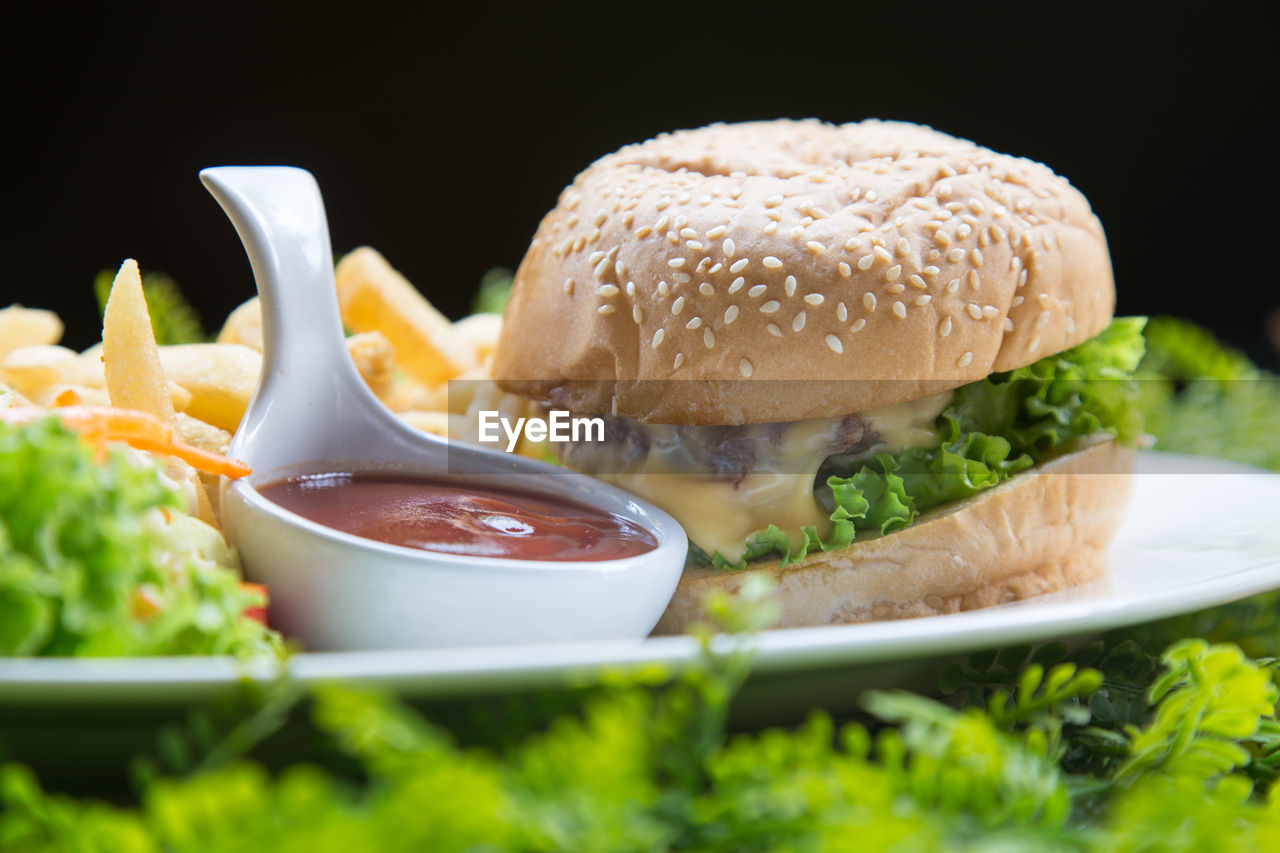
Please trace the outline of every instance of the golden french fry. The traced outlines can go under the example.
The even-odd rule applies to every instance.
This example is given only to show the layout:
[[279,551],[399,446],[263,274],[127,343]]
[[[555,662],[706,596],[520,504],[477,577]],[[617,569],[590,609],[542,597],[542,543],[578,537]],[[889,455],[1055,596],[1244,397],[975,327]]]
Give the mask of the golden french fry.
[[472,348],[477,362],[482,362],[492,354],[502,327],[502,316],[494,313],[478,313],[458,320],[453,325],[456,336]]
[[366,383],[380,399],[385,399],[392,389],[395,372],[393,357],[394,351],[390,342],[380,331],[358,333],[347,338],[346,342],[349,353],[358,371]]
[[395,412],[416,411],[445,411],[448,406],[448,383],[443,383],[433,386],[427,386],[402,373],[397,373],[394,377],[392,386],[383,402]]
[[29,399],[35,404],[44,407],[75,405],[94,406],[111,406],[109,395],[104,388],[70,384],[60,382],[46,386]]
[[42,389],[56,383],[74,381],[79,355],[72,350],[57,345],[31,345],[13,349],[0,360],[0,374],[8,385],[28,397],[37,397]]
[[248,347],[237,344],[200,343],[160,347],[160,359],[166,375],[191,393],[192,399],[184,411],[191,416],[230,432],[237,428],[256,386],[261,367],[261,355]]
[[[220,455],[226,455],[232,437],[231,433],[180,412],[175,416],[174,429],[175,439],[208,452]],[[215,475],[196,471],[209,515],[214,521],[208,522],[218,528],[220,520],[219,489],[219,478]],[[201,519],[208,521],[204,516],[200,515]],[[202,509],[198,503],[197,510]]]
[[14,304],[0,310],[0,360],[13,350],[21,347],[56,344],[61,338],[63,325],[59,317],[51,311],[27,308]]
[[189,408],[194,396],[190,391],[177,383],[169,381],[167,387],[170,397],[170,401],[175,412],[184,412]]
[[232,343],[244,345],[261,352],[263,339],[261,310],[259,298],[255,296],[234,309],[228,316],[216,339],[217,343]]
[[457,338],[451,323],[373,248],[363,247],[350,252],[338,264],[335,272],[343,322],[356,332],[381,331],[395,348],[398,363],[410,374],[426,385],[435,385],[452,377],[472,366],[475,360],[471,348]]
[[105,382],[113,406],[147,412],[167,424],[172,424],[174,412],[165,371],[161,364],[136,262],[128,258],[122,265],[113,282],[104,313],[102,348]]

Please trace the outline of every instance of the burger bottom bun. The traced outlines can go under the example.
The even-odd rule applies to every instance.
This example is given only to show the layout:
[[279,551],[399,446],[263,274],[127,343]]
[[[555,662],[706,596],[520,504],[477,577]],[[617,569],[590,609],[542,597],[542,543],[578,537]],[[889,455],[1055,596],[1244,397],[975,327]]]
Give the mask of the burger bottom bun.
[[686,569],[670,604],[656,626],[654,634],[680,634],[702,617],[702,598],[715,588],[734,590],[751,575],[767,575],[777,583],[774,598],[782,607],[778,627],[814,626],[927,616],[971,610],[1024,599],[1092,581],[1105,575],[1108,546],[1123,519],[1130,494],[1133,453],[1108,438],[1041,465],[977,495],[925,513],[910,527],[836,551],[816,553],[780,569],[774,561],[761,561],[735,573],[701,566]]

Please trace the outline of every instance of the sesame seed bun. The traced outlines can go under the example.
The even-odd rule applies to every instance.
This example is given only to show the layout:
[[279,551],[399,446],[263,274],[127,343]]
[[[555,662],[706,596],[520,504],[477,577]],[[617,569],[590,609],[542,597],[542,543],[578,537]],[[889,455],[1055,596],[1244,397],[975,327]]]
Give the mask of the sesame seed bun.
[[[1114,284],[1103,229],[1081,193],[1040,163],[997,153],[918,125],[873,121],[837,126],[810,120],[719,125],[664,135],[603,157],[578,176],[543,221],[519,270],[495,354],[494,375],[505,389],[582,413],[610,411],[650,422],[705,424],[760,423],[839,415],[899,403],[1030,363],[1101,333],[1113,316]],[[821,382],[746,382],[742,379],[825,380]]]
[[1122,521],[1129,497],[1133,453],[1109,439],[1050,461],[979,494],[925,513],[909,527],[886,536],[862,540],[838,551],[815,553],[780,570],[775,560],[758,562],[737,573],[702,567],[687,567],[655,634],[681,633],[702,617],[702,598],[713,588],[735,589],[750,576],[763,573],[777,582],[774,598],[781,606],[780,628],[925,616],[976,609],[1036,596],[1097,580],[1105,575],[1107,547]]

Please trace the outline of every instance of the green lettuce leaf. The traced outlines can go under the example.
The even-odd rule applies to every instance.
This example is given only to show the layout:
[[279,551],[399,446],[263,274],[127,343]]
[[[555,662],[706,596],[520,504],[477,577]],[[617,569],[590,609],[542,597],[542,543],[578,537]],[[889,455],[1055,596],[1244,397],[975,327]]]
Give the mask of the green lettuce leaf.
[[1080,439],[1104,431],[1129,444],[1144,433],[1134,373],[1145,352],[1144,316],[1115,319],[1103,332],[1069,350],[1043,358],[1033,364],[962,386],[936,422],[940,443],[935,447],[911,448],[895,454],[880,453],[840,476],[831,476],[816,489],[819,501],[832,507],[830,533],[822,538],[814,527],[804,529],[799,543],[775,526],[751,535],[742,558],[734,563],[716,552],[709,560],[719,569],[743,569],[749,561],[776,554],[784,567],[811,552],[845,547],[861,535],[883,535],[907,527],[924,511],[992,487],[1026,469],[1070,450]]
[[261,624],[242,617],[245,608],[261,605],[260,596],[240,585],[236,557],[212,528],[175,510],[180,502],[176,490],[152,462],[116,448],[100,461],[86,443],[51,417],[21,427],[0,421],[0,655],[135,655],[276,652],[280,637]]

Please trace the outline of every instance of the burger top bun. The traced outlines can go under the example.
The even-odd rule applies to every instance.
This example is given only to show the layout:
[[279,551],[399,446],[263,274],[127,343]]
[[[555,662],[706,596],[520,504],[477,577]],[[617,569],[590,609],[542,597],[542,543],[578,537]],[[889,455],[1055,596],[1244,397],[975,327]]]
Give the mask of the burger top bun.
[[518,271],[495,356],[494,374],[503,388],[575,412],[615,412],[651,422],[707,424],[756,423],[833,416],[898,403],[1031,363],[1100,333],[1113,316],[1114,284],[1103,229],[1081,193],[1040,163],[997,153],[922,126],[875,120],[836,126],[809,119],[720,125],[663,135],[603,157],[576,178],[542,222]]

